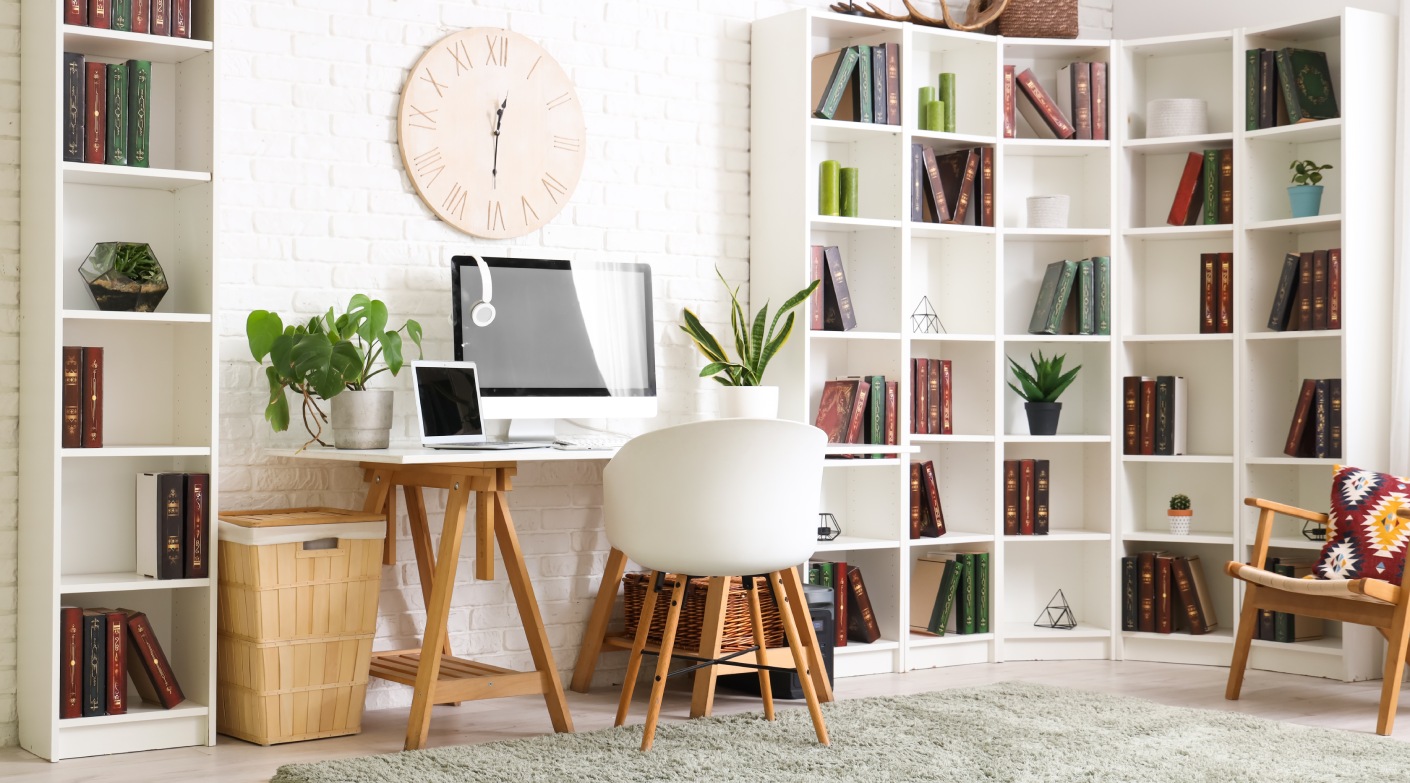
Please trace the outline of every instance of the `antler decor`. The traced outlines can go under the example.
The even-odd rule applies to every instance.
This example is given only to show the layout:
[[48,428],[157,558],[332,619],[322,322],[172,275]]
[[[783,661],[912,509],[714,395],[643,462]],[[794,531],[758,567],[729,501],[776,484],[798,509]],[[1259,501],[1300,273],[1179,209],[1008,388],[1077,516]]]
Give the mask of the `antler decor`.
[[838,13],[858,15],[898,22],[911,22],[922,25],[970,32],[981,31],[999,18],[1009,4],[1009,0],[977,0],[971,3],[965,22],[958,22],[948,8],[945,0],[938,0],[943,17],[939,19],[927,16],[916,9],[910,0],[901,0],[908,12],[905,16],[884,11],[872,2],[867,2],[868,8],[863,8],[854,0],[848,2],[833,2],[829,8]]

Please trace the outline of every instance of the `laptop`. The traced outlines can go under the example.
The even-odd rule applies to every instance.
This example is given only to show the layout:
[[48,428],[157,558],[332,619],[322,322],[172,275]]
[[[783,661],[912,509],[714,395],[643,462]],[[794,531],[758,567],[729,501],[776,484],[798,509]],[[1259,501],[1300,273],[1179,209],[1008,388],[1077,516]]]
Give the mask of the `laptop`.
[[480,450],[543,448],[551,444],[535,442],[490,441],[486,439],[481,413],[478,379],[474,362],[449,362],[415,361],[410,363],[422,445],[430,448]]

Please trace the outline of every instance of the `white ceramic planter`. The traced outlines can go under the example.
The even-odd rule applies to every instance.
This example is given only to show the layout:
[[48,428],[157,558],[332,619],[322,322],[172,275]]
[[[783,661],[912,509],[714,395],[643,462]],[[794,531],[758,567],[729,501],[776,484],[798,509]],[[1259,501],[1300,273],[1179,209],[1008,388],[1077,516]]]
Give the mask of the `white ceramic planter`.
[[1027,205],[1028,228],[1067,228],[1068,223],[1070,200],[1068,195],[1042,195],[1029,197],[1026,201]]
[[393,395],[391,390],[345,390],[331,399],[331,420],[335,447],[341,449],[379,449],[388,447],[392,423]]
[[1208,133],[1207,104],[1203,99],[1178,98],[1152,100],[1147,102],[1146,138],[1159,138],[1179,136],[1200,135]]
[[1189,534],[1193,517],[1192,512],[1182,512],[1171,510],[1168,514],[1171,535],[1185,536]]
[[720,418],[778,418],[778,386],[722,386],[718,388],[719,396]]

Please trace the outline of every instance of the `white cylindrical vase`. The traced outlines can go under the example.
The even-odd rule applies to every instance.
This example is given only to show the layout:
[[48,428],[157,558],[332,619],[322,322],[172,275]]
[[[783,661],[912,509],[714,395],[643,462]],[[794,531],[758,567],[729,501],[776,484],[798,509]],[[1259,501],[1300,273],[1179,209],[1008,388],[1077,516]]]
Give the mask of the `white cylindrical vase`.
[[722,386],[718,389],[720,418],[762,418],[767,419],[778,418],[778,386]]
[[1147,101],[1146,124],[1146,138],[1159,138],[1181,136],[1202,135],[1208,133],[1207,105],[1205,100],[1188,98],[1167,98]]
[[1028,197],[1026,201],[1027,206],[1028,228],[1068,228],[1068,223],[1070,200],[1068,195],[1041,195]]

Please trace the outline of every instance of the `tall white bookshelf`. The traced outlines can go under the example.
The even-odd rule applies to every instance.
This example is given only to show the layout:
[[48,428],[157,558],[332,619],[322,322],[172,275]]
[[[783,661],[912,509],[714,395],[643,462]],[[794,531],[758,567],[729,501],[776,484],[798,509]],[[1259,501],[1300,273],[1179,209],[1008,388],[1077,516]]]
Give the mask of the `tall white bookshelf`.
[[[147,471],[210,472],[212,500],[217,497],[217,346],[215,336],[217,248],[218,49],[214,0],[195,0],[192,40],[63,25],[63,4],[25,3],[21,21],[22,280],[20,478],[18,718],[21,747],[49,760],[150,749],[215,744],[215,545],[210,540],[211,578],[161,581],[140,577],[135,570],[134,475]],[[64,606],[136,608],[147,613],[187,699],[172,710],[142,703],[129,684],[130,706],[125,715],[59,719],[59,607]],[[63,52],[82,52],[90,63],[145,59],[153,62],[151,169],[62,162]],[[170,289],[154,313],[99,312],[77,271],[95,242],[137,241],[150,243],[169,280]],[[104,448],[60,448],[61,347],[67,345],[104,347]]]
[[[1252,494],[1325,508],[1331,462],[1279,456],[1300,378],[1342,376],[1346,401],[1344,462],[1384,466],[1385,362],[1389,328],[1374,318],[1388,303],[1395,26],[1382,16],[1349,9],[1336,17],[1268,28],[1128,42],[1004,39],[801,9],[754,23],[752,64],[751,301],[780,301],[811,279],[810,245],[839,246],[859,321],[851,333],[799,330],[770,370],[780,389],[780,416],[812,422],[825,379],[880,373],[900,382],[899,445],[886,459],[829,461],[820,509],[837,514],[845,536],[820,546],[814,558],[860,565],[882,630],[882,641],[837,649],[837,676],[1020,659],[1121,658],[1228,665],[1239,592],[1221,568],[1228,559],[1246,559],[1256,517],[1243,511],[1242,498]],[[1077,60],[1109,62],[1109,142],[1033,139],[1020,116],[1018,138],[1002,138],[1001,66],[1029,67],[1052,90],[1058,67]],[[1200,555],[1218,605],[1220,629],[1207,636],[1143,634],[1121,630],[1120,558],[1148,548]],[[1327,50],[1344,119],[1256,132],[1243,131],[1243,50],[1276,45]],[[811,58],[846,45],[900,43],[903,121],[899,127],[812,119]],[[908,632],[911,565],[925,550],[990,552],[991,634],[930,637]],[[947,151],[981,145],[995,148],[995,228],[909,222],[910,144]],[[1103,255],[1112,257],[1113,336],[1031,336],[1025,332],[1043,269],[1052,261]],[[1265,333],[1276,269],[1287,249],[1343,248],[1346,327],[1338,332]],[[1191,378],[1190,456],[1123,457],[1120,408],[1122,375],[1158,373]],[[1169,227],[1164,222],[1186,152],[1234,148],[1236,210],[1233,225]],[[1038,351],[1064,353],[1085,369],[1067,393],[1057,437],[1029,437],[1021,401],[1007,389],[1007,357]],[[1297,644],[1256,643],[1253,666],[1348,679],[1374,676],[1376,646],[1349,639],[1355,629],[1332,628],[1326,640]],[[1002,535],[1002,462],[1041,457],[1052,462],[1052,528],[1048,537]],[[910,357],[951,359],[954,367],[955,435],[909,435]],[[1199,252],[1235,252],[1235,333],[1200,336],[1197,321]],[[1344,186],[1329,187],[1321,218],[1288,221],[1284,171],[1293,156],[1331,159]],[[908,539],[908,465],[911,460],[934,460],[949,532],[939,539]],[[1145,101],[1161,97],[1204,97],[1210,108],[1210,133],[1195,137],[1146,139]],[[860,168],[860,218],[819,217],[816,171],[825,158]],[[917,130],[917,88],[943,71],[958,73],[957,134]],[[1024,197],[1054,192],[1072,197],[1069,229],[1045,230],[1025,226]],[[1194,497],[1198,519],[1193,535],[1178,538],[1167,532],[1166,500],[1177,491]],[[1060,588],[1080,623],[1071,631],[1037,628],[1033,621]],[[946,328],[942,335],[913,334],[909,316],[925,294]],[[1316,554],[1291,526],[1274,546]]]

